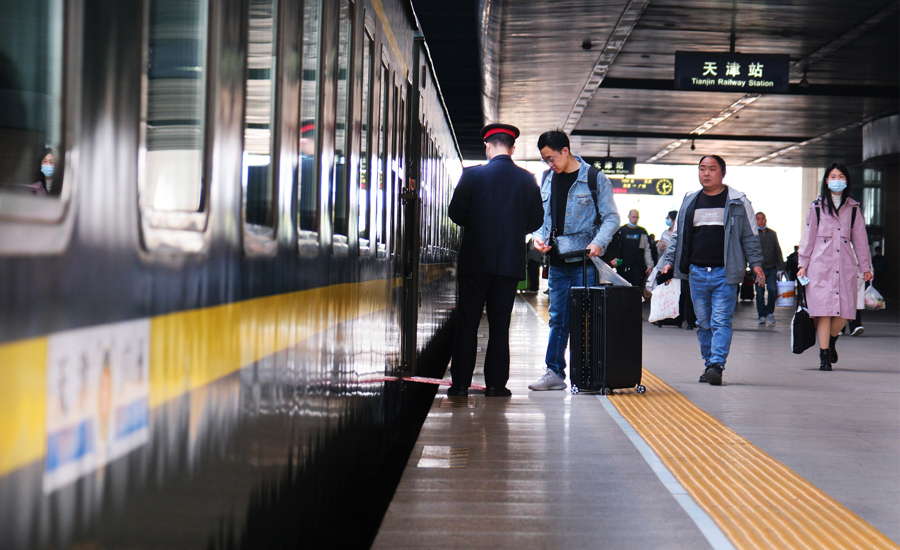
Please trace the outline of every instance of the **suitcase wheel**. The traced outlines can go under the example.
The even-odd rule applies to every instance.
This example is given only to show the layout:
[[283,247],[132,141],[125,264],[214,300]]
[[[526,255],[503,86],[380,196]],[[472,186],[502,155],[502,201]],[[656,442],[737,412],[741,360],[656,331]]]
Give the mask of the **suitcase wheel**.
[[570,389],[571,394],[573,395],[577,395],[579,392],[579,388],[575,385],[573,384]]
[[613,393],[611,388],[605,387],[601,389],[601,394],[604,395],[609,395]]
[[646,389],[644,385],[640,384],[637,387],[637,391],[640,395],[641,394],[645,393]]

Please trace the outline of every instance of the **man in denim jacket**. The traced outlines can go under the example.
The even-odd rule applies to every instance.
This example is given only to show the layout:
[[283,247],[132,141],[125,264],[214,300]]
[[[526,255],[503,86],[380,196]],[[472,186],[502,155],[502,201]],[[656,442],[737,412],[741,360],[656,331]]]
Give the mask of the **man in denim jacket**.
[[[538,145],[543,161],[550,166],[551,172],[541,184],[544,218],[543,226],[534,234],[534,247],[549,256],[550,333],[546,357],[547,371],[541,379],[528,386],[533,390],[564,390],[567,386],[565,380],[565,354],[569,337],[569,289],[573,286],[582,286],[585,275],[589,287],[594,284],[596,270],[591,266],[585,274],[582,258],[573,258],[568,261],[561,259],[552,245],[551,234],[573,234],[588,231],[593,237],[586,248],[590,257],[602,256],[619,227],[620,219],[613,198],[612,184],[605,174],[598,172],[595,197],[588,182],[589,165],[571,152],[568,136],[560,130],[545,132],[539,137]],[[556,221],[557,227],[553,228],[553,207],[557,208]]]

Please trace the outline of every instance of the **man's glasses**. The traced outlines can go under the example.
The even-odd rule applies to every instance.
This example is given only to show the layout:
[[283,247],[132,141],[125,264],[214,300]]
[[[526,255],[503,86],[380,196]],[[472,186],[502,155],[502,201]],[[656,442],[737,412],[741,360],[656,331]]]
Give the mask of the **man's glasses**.
[[547,165],[554,165],[555,160],[559,157],[562,151],[561,151],[559,152],[558,152],[556,156],[555,156],[551,159],[542,159],[542,162],[546,164]]

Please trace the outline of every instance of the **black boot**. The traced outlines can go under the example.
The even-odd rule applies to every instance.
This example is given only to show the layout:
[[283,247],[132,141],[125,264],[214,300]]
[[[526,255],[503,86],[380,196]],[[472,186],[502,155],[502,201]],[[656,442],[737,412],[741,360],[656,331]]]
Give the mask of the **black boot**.
[[819,352],[820,361],[820,365],[819,370],[828,371],[832,371],[831,353],[831,349],[820,349]]
[[838,339],[839,335],[837,336],[830,336],[830,342],[829,347],[831,363],[833,364],[838,362],[838,354],[835,347],[836,343]]

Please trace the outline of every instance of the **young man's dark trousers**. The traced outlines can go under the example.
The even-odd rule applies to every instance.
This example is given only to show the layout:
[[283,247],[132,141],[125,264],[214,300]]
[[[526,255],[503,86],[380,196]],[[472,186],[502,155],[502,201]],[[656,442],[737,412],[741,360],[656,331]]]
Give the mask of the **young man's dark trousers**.
[[518,279],[511,277],[480,275],[459,275],[458,279],[459,291],[457,309],[457,320],[453,348],[451,368],[452,382],[455,386],[470,387],[475,367],[478,341],[477,334],[483,311],[486,305],[489,327],[489,336],[484,365],[486,387],[505,387],[509,377],[510,356],[509,351],[509,329],[512,309],[515,299]]

